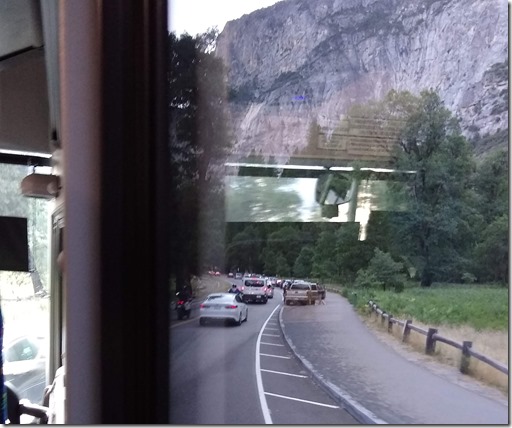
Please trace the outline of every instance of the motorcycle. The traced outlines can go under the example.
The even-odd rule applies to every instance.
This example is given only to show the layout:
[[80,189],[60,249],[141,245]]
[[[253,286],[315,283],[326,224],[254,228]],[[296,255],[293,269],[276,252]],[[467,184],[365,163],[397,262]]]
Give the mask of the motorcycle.
[[177,292],[178,300],[176,304],[176,308],[178,320],[182,320],[184,317],[189,318],[190,318],[191,310],[191,304],[192,298],[179,297],[181,296]]

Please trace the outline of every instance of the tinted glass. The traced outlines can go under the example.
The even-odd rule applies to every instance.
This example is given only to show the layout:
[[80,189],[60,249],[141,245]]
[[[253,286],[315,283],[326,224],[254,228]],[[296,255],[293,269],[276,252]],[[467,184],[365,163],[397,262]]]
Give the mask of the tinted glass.
[[260,287],[264,286],[264,281],[254,280],[249,280],[245,281],[245,286],[252,287]]
[[291,285],[290,289],[297,290],[309,290],[310,288],[311,287],[307,284],[303,283],[294,283],[296,284],[292,284],[292,287]]
[[[266,285],[258,275],[302,280],[282,283],[290,302],[277,311],[283,319],[270,319],[278,325],[288,314],[292,330],[304,326],[332,309],[324,284],[339,292],[339,299],[359,309],[382,293],[398,302],[409,288],[430,291],[434,284],[483,284],[492,280],[508,286],[508,64],[507,9],[503,3],[471,0],[471,6],[452,0],[440,2],[304,0],[286,0],[270,5],[261,2],[255,10],[238,14],[215,30],[196,32],[197,16],[191,14],[188,34],[185,19],[172,21],[170,77],[172,130],[170,136],[178,194],[175,206],[183,206],[173,236],[183,237],[174,254],[187,271],[201,276],[208,271],[244,272],[243,281],[235,279],[249,304],[250,322],[264,323],[282,299],[281,288],[261,293],[249,288]],[[256,419],[239,410],[231,419],[229,403],[206,393],[207,387],[189,390],[195,417],[176,411],[174,421],[249,422]],[[280,382],[265,383],[273,360],[267,347],[263,350],[264,390],[260,392],[261,403],[267,399],[272,417],[288,412],[275,403],[284,398],[272,396]],[[502,149],[483,175],[476,174],[478,161],[498,148]],[[280,327],[269,323],[264,345],[271,348],[270,339]],[[485,238],[486,218],[493,218],[492,238]],[[314,333],[311,348],[330,340]],[[417,307],[427,302],[414,296],[404,300]],[[459,313],[459,303],[454,303],[442,315]],[[211,15],[224,6],[211,0]],[[315,306],[303,304],[306,295],[314,297]],[[180,0],[170,1],[171,9],[181,7]],[[201,363],[201,348],[191,357]],[[251,304],[251,299],[260,293],[260,304]],[[500,264],[493,259],[494,250],[501,255]],[[220,333],[216,338],[230,352]],[[179,381],[173,392],[180,399]],[[304,293],[311,289],[321,293]]]

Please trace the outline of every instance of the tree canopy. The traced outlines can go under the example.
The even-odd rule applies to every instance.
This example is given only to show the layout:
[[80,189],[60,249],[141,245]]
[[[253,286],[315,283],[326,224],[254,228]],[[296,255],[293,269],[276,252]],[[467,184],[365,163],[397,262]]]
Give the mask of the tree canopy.
[[169,33],[168,80],[169,102],[169,141],[172,155],[170,164],[174,190],[171,197],[172,210],[170,219],[172,238],[170,261],[178,289],[189,282],[191,275],[198,275],[209,265],[221,266],[224,262],[224,211],[223,166],[232,141],[229,129],[230,123],[226,106],[227,91],[225,83],[225,69],[222,60],[214,56],[211,49],[217,35],[216,30],[212,30],[204,34],[192,37],[186,33],[178,37],[173,33]]
[[[502,215],[508,216],[504,207],[508,206],[508,181],[504,178],[508,173],[507,155],[502,152],[489,157],[478,168],[470,145],[462,134],[457,120],[445,106],[439,96],[434,91],[423,91],[416,97],[408,92],[390,91],[384,100],[353,108],[360,115],[379,115],[383,127],[387,127],[386,120],[395,130],[400,123],[392,165],[398,171],[415,171],[414,175],[405,173],[400,181],[388,183],[388,198],[407,207],[398,215],[386,214],[379,219],[388,232],[378,231],[379,235],[386,235],[388,239],[380,241],[373,236],[369,237],[375,247],[388,248],[394,255],[396,259],[407,260],[419,274],[421,285],[430,286],[433,281],[457,282],[466,274],[473,271],[482,280],[491,278],[504,280],[503,267],[494,266],[491,273],[484,274],[484,269],[478,269],[484,248],[495,248],[500,253],[495,263],[501,266],[503,257],[508,255],[503,244],[508,238],[490,240],[489,236],[496,236],[498,230],[504,233]],[[482,235],[483,226],[493,222],[497,222],[486,235]]]
[[[417,95],[406,92],[390,91],[383,100],[352,107],[350,114],[359,117],[371,116],[383,133],[396,139],[395,149],[391,154],[393,168],[400,171],[413,171],[387,183],[384,197],[390,210],[372,213],[368,227],[368,239],[363,242],[357,240],[358,223],[351,229],[339,224],[293,223],[282,217],[276,223],[226,224],[224,212],[224,162],[232,145],[224,64],[211,53],[218,33],[214,30],[195,37],[169,35],[169,139],[172,150],[171,168],[174,187],[171,218],[173,239],[171,262],[177,283],[186,284],[192,274],[199,274],[208,266],[220,266],[232,270],[258,272],[274,275],[340,279],[368,283],[374,280],[357,272],[382,264],[397,270],[399,266],[410,273],[417,272],[422,286],[429,286],[435,281],[455,282],[474,276],[477,281],[508,281],[508,160],[505,152],[496,153],[477,165],[469,144],[462,134],[457,120],[434,91],[424,91]],[[286,200],[291,213],[298,202],[284,192],[264,196],[264,200]],[[240,209],[244,211],[254,192],[247,191],[239,202]],[[255,185],[262,186],[253,180],[246,186]],[[252,210],[259,210],[256,202]]]

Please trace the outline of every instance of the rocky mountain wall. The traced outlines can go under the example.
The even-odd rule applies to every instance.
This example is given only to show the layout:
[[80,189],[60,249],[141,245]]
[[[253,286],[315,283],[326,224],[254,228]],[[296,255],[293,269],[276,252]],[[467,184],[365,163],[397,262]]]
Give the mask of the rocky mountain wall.
[[507,146],[508,114],[508,5],[506,0],[284,0],[270,7],[259,10],[227,23],[217,41],[216,54],[225,60],[237,146],[242,154],[252,150],[284,159],[307,144],[309,130],[313,122],[328,130],[336,127],[351,105],[380,99],[391,89],[411,91],[416,94],[425,89],[436,90],[450,110],[459,118],[465,135],[478,143],[482,136],[501,135],[493,146]]

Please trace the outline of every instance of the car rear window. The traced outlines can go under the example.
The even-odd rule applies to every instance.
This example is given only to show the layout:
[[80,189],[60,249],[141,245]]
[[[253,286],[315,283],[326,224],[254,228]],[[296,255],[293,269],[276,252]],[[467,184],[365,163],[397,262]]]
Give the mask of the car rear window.
[[260,287],[264,286],[264,281],[262,280],[246,280],[245,282],[245,286],[256,287]]
[[292,289],[301,290],[309,290],[310,288],[309,284],[301,283],[295,283],[297,284],[292,284],[291,287]]
[[230,300],[230,298],[229,296],[221,295],[210,295],[212,296],[208,296],[207,300],[209,301],[216,300]]

